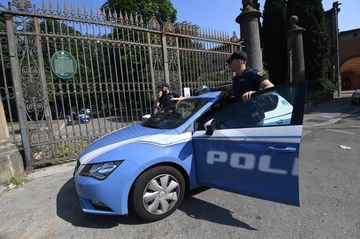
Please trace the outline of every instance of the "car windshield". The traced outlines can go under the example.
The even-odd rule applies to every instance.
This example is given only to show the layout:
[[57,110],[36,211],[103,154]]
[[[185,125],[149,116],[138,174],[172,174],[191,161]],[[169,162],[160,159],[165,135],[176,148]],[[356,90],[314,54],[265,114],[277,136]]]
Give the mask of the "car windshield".
[[210,98],[187,98],[180,101],[159,111],[155,114],[151,115],[149,119],[142,123],[142,126],[153,128],[164,129],[173,129],[178,127],[185,122],[201,108],[212,99]]

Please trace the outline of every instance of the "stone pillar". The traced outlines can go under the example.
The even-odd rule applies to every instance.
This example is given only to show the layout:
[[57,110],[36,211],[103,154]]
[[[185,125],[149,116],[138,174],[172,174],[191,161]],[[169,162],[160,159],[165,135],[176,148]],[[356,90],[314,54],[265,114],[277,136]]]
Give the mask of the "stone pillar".
[[7,128],[7,124],[4,110],[2,100],[0,100],[0,141],[4,140],[8,140],[9,138],[9,133]]
[[288,82],[292,82],[302,80],[306,80],[305,69],[305,65],[303,45],[303,41],[302,34],[306,30],[295,24],[299,21],[297,16],[292,16],[289,20],[290,26],[289,30],[285,34],[287,41],[288,63]]
[[236,22],[240,24],[240,31],[241,37],[244,41],[244,45],[245,47],[244,51],[248,54],[248,65],[252,68],[257,69],[261,71],[263,67],[262,60],[262,54],[260,42],[259,21],[260,15],[261,17],[261,12],[255,9],[250,6],[251,0],[242,0],[243,10],[240,14],[236,19]]
[[24,166],[22,157],[16,145],[10,142],[9,138],[9,134],[4,110],[2,101],[0,98],[0,184],[6,183],[12,176],[16,177],[21,176],[24,172]]

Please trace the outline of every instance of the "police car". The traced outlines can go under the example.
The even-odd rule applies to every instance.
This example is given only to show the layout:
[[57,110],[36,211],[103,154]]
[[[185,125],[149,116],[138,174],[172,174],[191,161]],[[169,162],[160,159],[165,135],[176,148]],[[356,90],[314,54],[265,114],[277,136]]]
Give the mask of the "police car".
[[263,90],[253,94],[250,102],[235,101],[233,97],[221,98],[220,91],[211,90],[185,99],[154,114],[145,121],[113,132],[92,143],[80,154],[75,172],[75,184],[83,212],[106,215],[128,215],[130,205],[143,220],[154,221],[162,219],[173,213],[183,201],[184,195],[187,191],[202,186],[210,187],[288,205],[299,206],[299,155],[302,132],[306,82],[301,81]]

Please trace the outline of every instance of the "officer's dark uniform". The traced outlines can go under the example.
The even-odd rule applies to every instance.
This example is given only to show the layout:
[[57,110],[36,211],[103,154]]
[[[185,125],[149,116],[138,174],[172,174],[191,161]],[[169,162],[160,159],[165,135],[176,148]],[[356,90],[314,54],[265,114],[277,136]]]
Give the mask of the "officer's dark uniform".
[[[247,66],[246,68],[240,76],[234,76],[232,80],[233,80],[233,89],[235,100],[241,100],[243,94],[249,91],[258,91],[260,85],[263,81],[267,79],[267,78],[263,76],[261,72],[255,69],[253,69]],[[259,106],[256,100],[251,100],[241,105],[242,109],[241,116],[238,120],[239,120],[238,125],[247,126],[253,126],[258,125],[258,126],[263,124],[264,114],[263,110]],[[231,60],[236,59],[247,61],[247,54],[242,51],[235,51],[227,61],[229,63]]]
[[[233,89],[234,95],[236,100],[240,100],[242,96],[245,92],[252,91],[258,91],[260,86],[261,82],[267,79],[267,78],[263,76],[261,72],[255,69],[249,68],[251,67],[246,67],[241,76],[237,76],[233,77]],[[241,51],[235,51],[226,62],[229,63],[234,59],[238,59],[246,61],[248,60],[247,54],[245,52]]]
[[242,96],[245,92],[252,91],[257,91],[259,90],[259,86],[263,81],[267,79],[267,78],[263,76],[261,72],[255,69],[249,68],[251,67],[246,67],[246,68],[242,74],[243,75],[233,77],[233,87],[234,95],[236,100],[240,100]]
[[169,100],[172,98],[179,98],[181,96],[178,92],[172,91],[169,92],[169,93],[165,95],[164,93],[159,99],[158,102],[159,102],[161,107],[164,108],[174,103],[174,101]]

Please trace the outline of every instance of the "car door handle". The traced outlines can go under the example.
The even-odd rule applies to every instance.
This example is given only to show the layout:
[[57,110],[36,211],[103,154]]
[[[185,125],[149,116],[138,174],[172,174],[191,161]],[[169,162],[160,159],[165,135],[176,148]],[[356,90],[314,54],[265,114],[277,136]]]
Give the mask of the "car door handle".
[[284,120],[282,119],[280,120],[279,121],[278,119],[277,124],[283,124],[284,122]]
[[290,147],[277,147],[269,146],[271,147],[267,147],[266,150],[272,152],[287,153],[292,153],[296,151],[296,148]]

